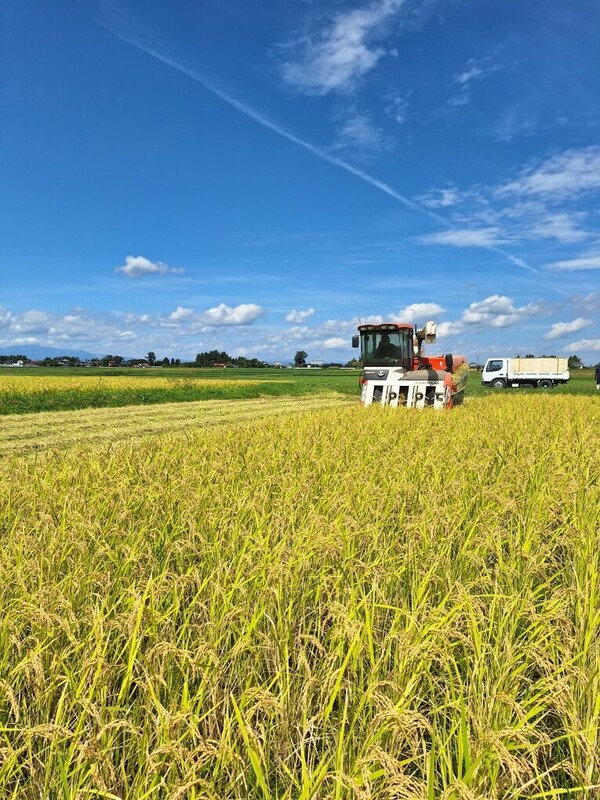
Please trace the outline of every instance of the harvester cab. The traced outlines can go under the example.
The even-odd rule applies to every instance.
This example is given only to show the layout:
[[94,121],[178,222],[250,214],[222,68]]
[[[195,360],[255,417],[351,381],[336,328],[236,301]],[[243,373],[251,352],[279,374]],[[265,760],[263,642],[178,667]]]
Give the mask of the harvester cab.
[[422,343],[434,343],[436,338],[436,324],[430,320],[420,329],[406,323],[363,324],[358,326],[359,334],[352,338],[352,347],[360,347],[363,370],[359,380],[361,391],[361,403],[366,406],[376,403],[396,408],[400,406],[423,408],[449,408],[462,402],[464,398],[464,390],[468,375],[468,368],[464,356],[448,355],[426,357],[422,351]]

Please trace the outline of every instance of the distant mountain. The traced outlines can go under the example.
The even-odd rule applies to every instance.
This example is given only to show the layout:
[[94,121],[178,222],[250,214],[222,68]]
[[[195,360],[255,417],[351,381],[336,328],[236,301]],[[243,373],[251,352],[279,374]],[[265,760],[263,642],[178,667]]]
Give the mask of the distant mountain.
[[100,358],[106,354],[99,355],[82,350],[75,350],[68,348],[62,349],[41,345],[15,345],[11,347],[5,347],[0,349],[0,355],[23,355],[32,360],[41,360],[45,358],[58,358],[64,356],[74,357],[82,360],[86,360],[94,358]]

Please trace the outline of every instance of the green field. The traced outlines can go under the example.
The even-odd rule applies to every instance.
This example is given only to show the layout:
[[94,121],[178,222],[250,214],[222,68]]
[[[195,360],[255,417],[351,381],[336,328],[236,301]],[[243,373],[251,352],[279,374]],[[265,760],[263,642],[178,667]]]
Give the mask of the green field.
[[472,378],[466,404],[449,412],[360,407],[354,390],[357,374],[333,376],[353,391],[341,392],[324,372],[294,375],[293,394],[13,415],[5,416],[0,431],[0,795],[3,800],[223,800],[505,800],[600,797],[600,398],[586,375],[557,390],[489,391]]

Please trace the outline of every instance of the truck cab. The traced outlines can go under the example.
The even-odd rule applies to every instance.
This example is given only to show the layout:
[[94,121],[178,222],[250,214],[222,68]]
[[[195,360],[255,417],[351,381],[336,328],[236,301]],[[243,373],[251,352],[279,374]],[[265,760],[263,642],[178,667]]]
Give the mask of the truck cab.
[[481,381],[483,385],[491,386],[495,388],[505,388],[508,384],[508,358],[494,358],[487,360],[482,371]]

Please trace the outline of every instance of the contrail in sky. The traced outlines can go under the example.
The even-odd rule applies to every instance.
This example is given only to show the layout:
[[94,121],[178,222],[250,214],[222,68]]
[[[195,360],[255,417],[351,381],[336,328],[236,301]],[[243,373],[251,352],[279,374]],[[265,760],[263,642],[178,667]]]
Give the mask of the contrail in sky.
[[200,84],[210,92],[249,118],[321,159],[352,174],[395,199],[414,211],[428,216],[444,226],[449,227],[449,223],[442,217],[412,201],[383,182],[343,160],[331,155],[324,150],[303,140],[286,130],[252,108],[228,94],[197,72],[138,40],[113,31],[114,35],[123,41],[132,45],[171,67],[185,74]]
[[[253,121],[302,148],[317,157],[353,175],[396,200],[415,212],[426,216],[447,228],[452,230],[452,225],[444,218],[404,196],[386,183],[375,178],[362,170],[355,167],[344,160],[331,155],[326,151],[296,136],[247,105],[228,94],[199,73],[136,38],[124,34],[113,29],[109,29],[116,37],[186,75],[203,86],[208,91]],[[515,265],[533,272],[538,272],[523,261],[495,247],[482,245],[486,249],[496,252],[505,257]]]

